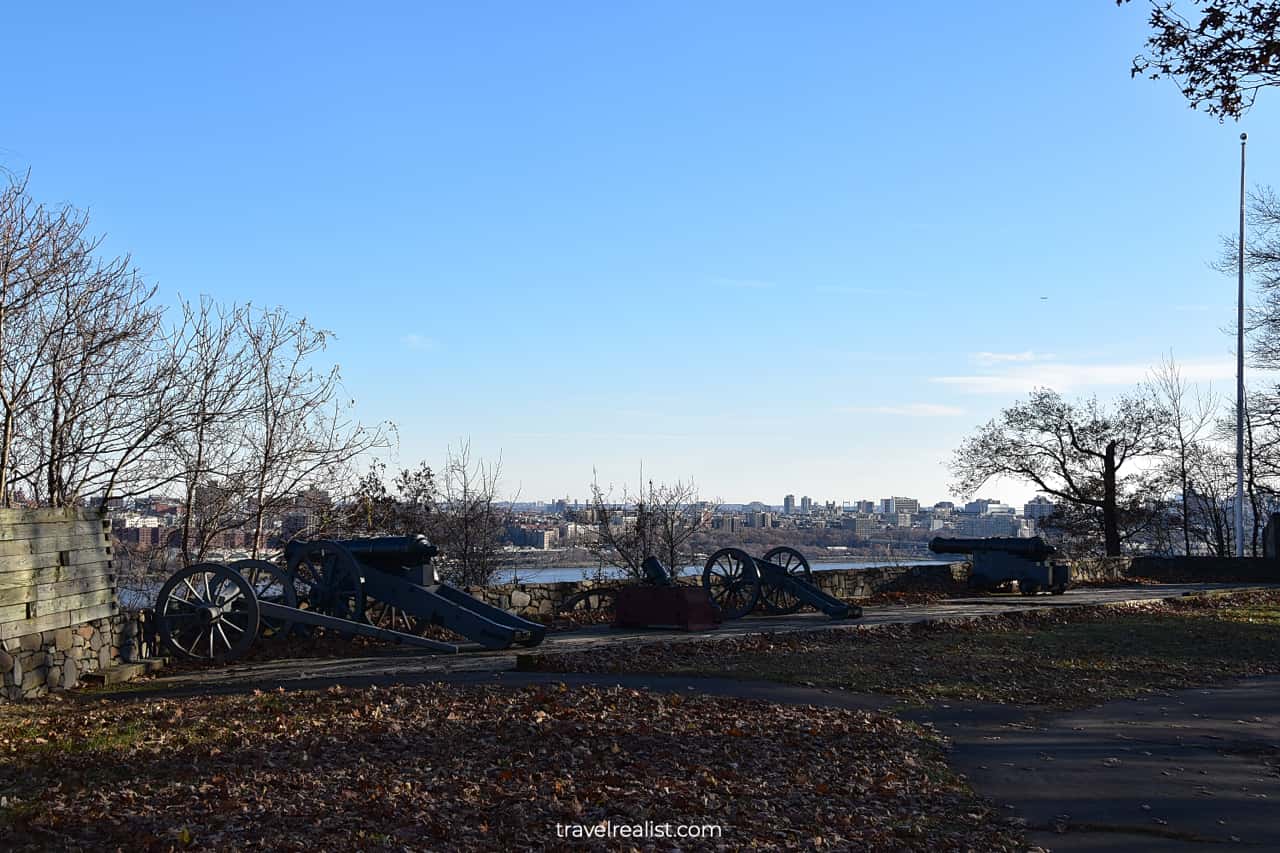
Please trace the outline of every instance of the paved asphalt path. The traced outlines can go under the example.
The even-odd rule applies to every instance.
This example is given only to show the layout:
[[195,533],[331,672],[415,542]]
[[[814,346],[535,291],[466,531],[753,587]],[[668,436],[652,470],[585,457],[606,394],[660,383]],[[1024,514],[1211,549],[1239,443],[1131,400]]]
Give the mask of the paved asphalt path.
[[1214,688],[1112,702],[1087,711],[1044,717],[1028,716],[1028,709],[995,705],[956,705],[904,710],[887,697],[759,682],[679,677],[504,672],[445,674],[437,679],[451,683],[485,683],[515,687],[538,683],[611,686],[894,713],[901,718],[932,724],[952,742],[951,763],[979,793],[1004,809],[1008,817],[1025,822],[1031,843],[1051,851],[1179,851],[1212,849],[1220,845],[1280,852],[1280,677],[1253,678]]

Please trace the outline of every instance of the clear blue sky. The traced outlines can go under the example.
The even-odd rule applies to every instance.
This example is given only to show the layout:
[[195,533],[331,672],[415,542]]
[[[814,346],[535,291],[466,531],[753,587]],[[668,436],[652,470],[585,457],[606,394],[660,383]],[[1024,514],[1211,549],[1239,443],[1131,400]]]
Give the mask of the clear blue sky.
[[[1238,132],[1251,132],[1251,178],[1280,183],[1276,92],[1236,127],[1188,110],[1172,83],[1129,80],[1129,62],[1145,36],[1145,5],[1111,3],[733,3],[274,3],[81,5],[18,4],[5,11],[0,166],[30,172],[35,195],[88,208],[112,251],[129,251],[163,293],[285,305],[339,334],[333,350],[362,418],[400,424],[399,462],[439,461],[447,444],[468,435],[477,453],[504,458],[506,488],[529,499],[584,495],[595,466],[605,482],[635,481],[641,462],[655,479],[695,478],[707,496],[779,503],[786,492],[837,500],[905,494],[931,501],[947,497],[945,459],[965,434],[1037,382],[1075,393],[1115,394],[1170,349],[1192,374],[1230,390],[1233,283],[1206,268],[1234,220]],[[1027,489],[992,488],[997,496],[1025,498]]]

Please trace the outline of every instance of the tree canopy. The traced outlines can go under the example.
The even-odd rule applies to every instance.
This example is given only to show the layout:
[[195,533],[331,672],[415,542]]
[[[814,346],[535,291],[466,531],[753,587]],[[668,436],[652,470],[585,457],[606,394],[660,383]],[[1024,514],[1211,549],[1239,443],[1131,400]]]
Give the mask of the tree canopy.
[[[1254,0],[1191,0],[1189,9],[1180,12],[1176,3],[1151,0],[1149,22],[1152,31],[1146,42],[1146,51],[1133,59],[1130,75],[1174,79],[1193,108],[1201,108],[1223,120],[1240,118],[1253,104],[1260,89],[1280,84],[1280,2],[1258,2]],[[1118,6],[1130,0],[1116,0]]]
[[969,496],[996,477],[1029,482],[1067,507],[1099,520],[1107,555],[1118,556],[1121,547],[1120,512],[1138,477],[1129,462],[1158,452],[1163,445],[1163,428],[1168,416],[1142,396],[1121,397],[1108,409],[1092,398],[1072,404],[1051,389],[1036,389],[1027,400],[1007,408],[961,444],[952,461],[956,492]]

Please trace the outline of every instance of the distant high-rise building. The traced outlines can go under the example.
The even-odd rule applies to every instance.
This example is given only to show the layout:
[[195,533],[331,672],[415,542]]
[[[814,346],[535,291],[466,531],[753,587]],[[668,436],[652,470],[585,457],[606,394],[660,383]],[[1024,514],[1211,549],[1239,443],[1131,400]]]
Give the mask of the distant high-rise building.
[[1056,508],[1056,504],[1052,501],[1042,495],[1038,495],[1024,505],[1024,517],[1033,521],[1038,521],[1052,514]]
[[853,526],[854,534],[860,536],[871,535],[880,532],[883,528],[883,522],[878,519],[872,518],[862,518],[860,517],[853,520]]
[[965,504],[964,512],[978,515],[987,514],[991,506],[998,506],[1002,503],[997,499],[976,499]]
[[920,509],[919,499],[895,496],[891,499],[894,506],[894,512],[899,513],[918,513]]
[[801,502],[801,512],[806,515],[811,514],[813,502],[811,498],[807,495],[802,497]]
[[956,525],[956,531],[960,537],[972,537],[977,538],[1018,536],[1022,523],[1017,519],[1009,515],[996,515],[974,514],[960,520]]
[[784,497],[783,506],[783,513],[786,515],[795,515],[796,503],[794,494],[789,494]]
[[862,514],[873,514],[876,510],[875,502],[868,500],[858,500],[855,505],[855,512]]

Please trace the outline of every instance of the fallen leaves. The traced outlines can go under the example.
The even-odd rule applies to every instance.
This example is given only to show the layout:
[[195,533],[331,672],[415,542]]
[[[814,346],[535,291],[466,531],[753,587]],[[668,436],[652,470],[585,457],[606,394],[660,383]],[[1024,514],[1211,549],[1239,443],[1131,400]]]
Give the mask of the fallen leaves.
[[[1016,850],[1024,847],[1017,830],[992,820],[992,811],[947,769],[938,735],[889,717],[861,712],[559,685],[520,690],[431,685],[385,689],[341,689],[70,706],[41,703],[0,715],[0,826],[8,849],[79,849],[465,850],[560,849],[555,824],[646,821],[721,825],[724,848],[942,850]],[[135,732],[124,740],[103,739],[125,719],[134,720]],[[32,732],[41,732],[50,744],[35,744]]]

